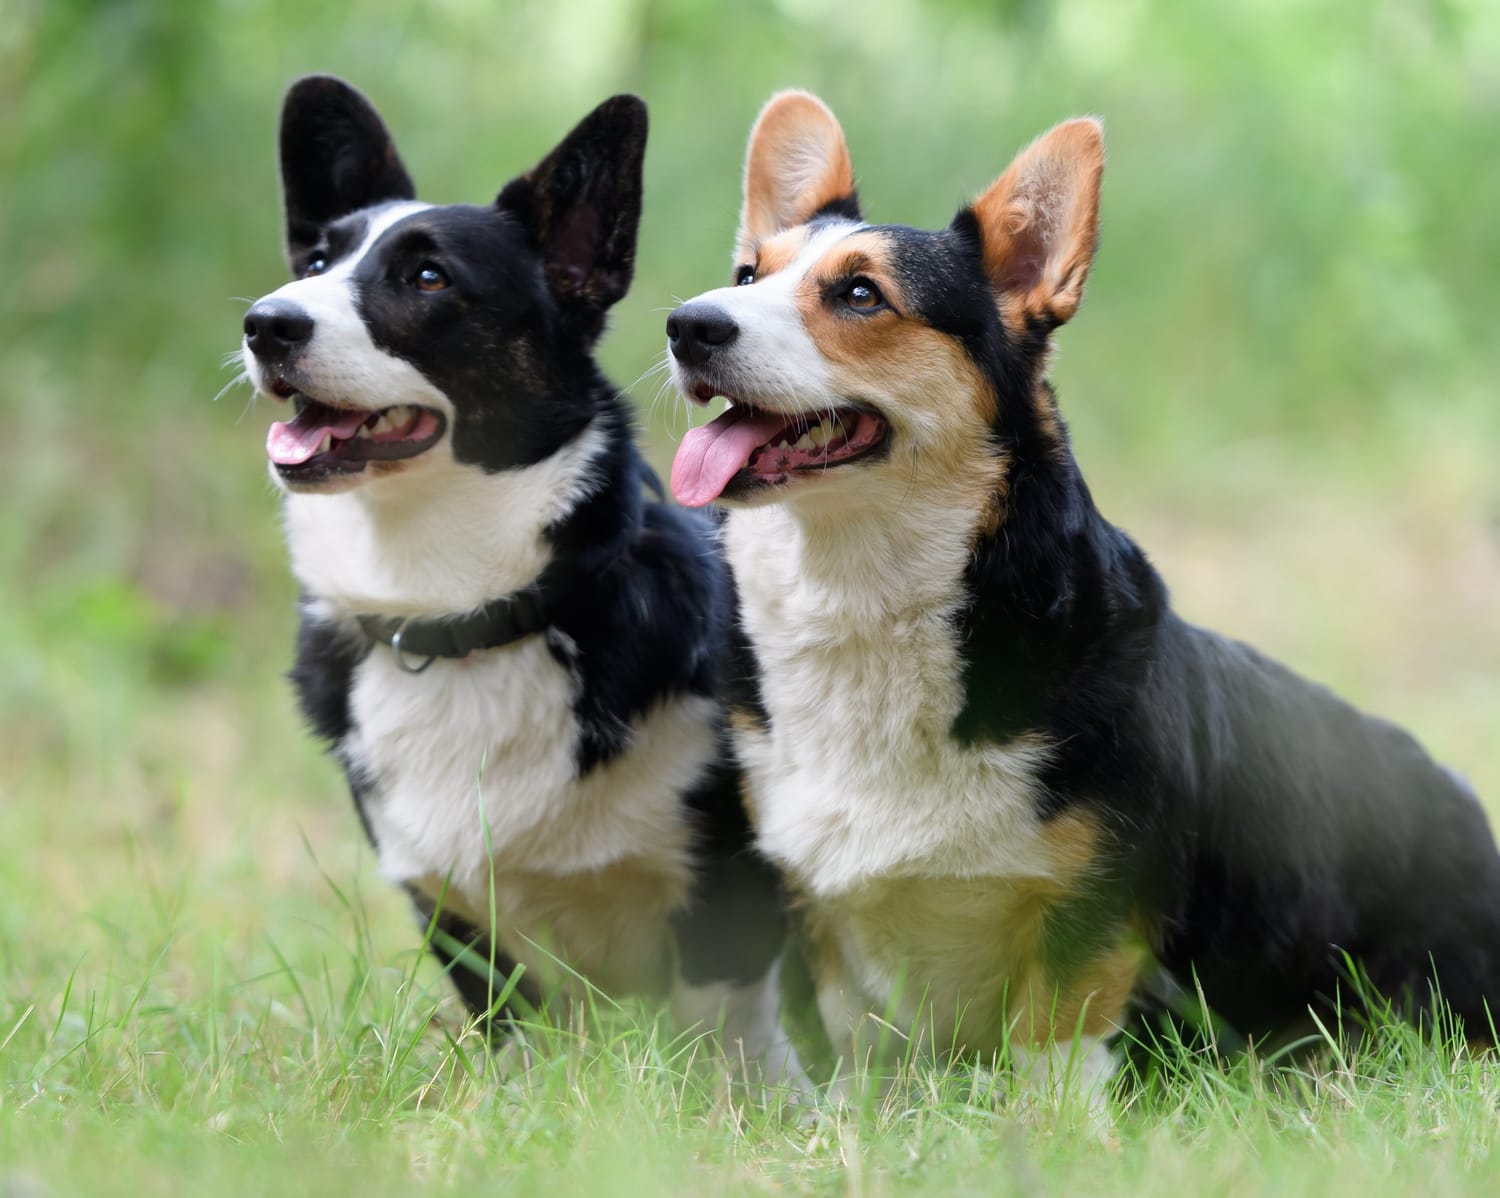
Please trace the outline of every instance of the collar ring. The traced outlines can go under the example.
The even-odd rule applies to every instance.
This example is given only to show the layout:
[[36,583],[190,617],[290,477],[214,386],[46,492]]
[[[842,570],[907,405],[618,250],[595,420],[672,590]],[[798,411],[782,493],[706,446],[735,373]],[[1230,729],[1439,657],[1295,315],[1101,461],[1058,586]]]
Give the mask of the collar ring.
[[402,637],[406,630],[409,618],[403,619],[391,638],[390,643],[397,666],[403,671],[409,674],[418,675],[430,667],[437,655],[429,655],[417,665],[410,664],[408,657],[401,644]]

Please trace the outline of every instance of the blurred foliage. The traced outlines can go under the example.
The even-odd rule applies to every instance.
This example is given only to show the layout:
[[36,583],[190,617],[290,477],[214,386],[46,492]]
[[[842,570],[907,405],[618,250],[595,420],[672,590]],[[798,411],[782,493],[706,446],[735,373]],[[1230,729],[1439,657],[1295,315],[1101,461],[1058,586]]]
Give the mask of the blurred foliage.
[[[1,714],[21,750],[50,755],[77,730],[113,720],[127,736],[152,696],[224,683],[268,702],[289,649],[290,591],[259,447],[265,417],[245,415],[246,393],[223,367],[246,301],[282,282],[274,130],[283,86],[301,72],[332,70],[367,90],[386,117],[426,199],[481,201],[534,161],[595,102],[618,89],[645,95],[653,117],[639,272],[603,353],[618,383],[631,384],[660,358],[664,308],[726,277],[745,131],[771,90],[797,84],[824,94],[846,125],[870,216],[934,226],[996,175],[1023,142],[1070,113],[1103,114],[1109,141],[1101,257],[1077,325],[1063,333],[1056,375],[1090,470],[1116,490],[1133,519],[1201,504],[1230,536],[1256,519],[1215,488],[1253,449],[1266,455],[1249,502],[1327,476],[1353,509],[1429,476],[1458,478],[1431,511],[1477,530],[1500,509],[1491,466],[1500,437],[1500,152],[1500,7],[1491,0],[1233,0],[1206,6],[1155,0],[872,0],[856,5],[797,0],[519,0],[334,6],[238,0],[8,0],[0,17],[0,246],[11,275],[0,293],[0,505]],[[637,393],[659,457],[684,424],[679,405]]]

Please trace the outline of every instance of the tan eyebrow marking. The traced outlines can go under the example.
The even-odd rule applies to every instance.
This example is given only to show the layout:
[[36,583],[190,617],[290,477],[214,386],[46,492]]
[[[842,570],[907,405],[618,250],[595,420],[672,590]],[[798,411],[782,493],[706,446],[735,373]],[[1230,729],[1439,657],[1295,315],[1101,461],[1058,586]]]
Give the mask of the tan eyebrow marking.
[[868,276],[879,288],[890,306],[899,315],[904,315],[905,298],[898,279],[891,269],[889,248],[881,234],[870,232],[856,233],[834,245],[809,272],[809,277],[825,282],[861,275]]
[[805,227],[784,232],[758,242],[755,247],[755,254],[748,260],[755,263],[757,277],[763,277],[777,273],[791,264],[806,246],[808,239],[808,231]]

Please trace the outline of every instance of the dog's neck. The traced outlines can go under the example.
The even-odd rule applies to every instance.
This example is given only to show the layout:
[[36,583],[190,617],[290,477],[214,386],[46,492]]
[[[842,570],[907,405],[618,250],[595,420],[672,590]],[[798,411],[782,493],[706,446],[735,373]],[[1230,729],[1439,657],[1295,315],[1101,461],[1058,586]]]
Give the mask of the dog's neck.
[[[726,536],[733,540],[760,544],[783,558],[798,583],[826,614],[846,617],[851,626],[951,612],[958,599],[984,512],[964,496],[900,487],[888,495],[860,491],[858,505],[826,503],[814,498],[732,512]],[[753,591],[755,582],[741,576],[741,587]]]
[[[1096,560],[1113,529],[1096,511],[1060,424],[1044,438],[1006,439],[1006,447],[971,457],[954,475],[924,479],[918,470],[909,479],[790,497],[788,502],[732,511],[726,533],[731,543],[759,546],[789,568],[780,576],[792,579],[828,615],[840,614],[853,623],[952,616],[956,606],[977,600],[1029,612],[1031,617],[1064,608],[1067,593],[1076,586],[1068,563],[1079,554]],[[1087,574],[1114,573],[1118,562],[1097,560]],[[742,589],[753,591],[756,585],[736,560]]]
[[600,482],[598,464],[609,444],[609,428],[601,415],[555,453],[535,465],[494,473],[444,460],[426,470],[382,480],[336,495],[287,495],[284,518],[294,574],[309,597],[334,615],[437,616],[468,611],[532,584],[552,562],[554,550],[547,531],[561,522]]

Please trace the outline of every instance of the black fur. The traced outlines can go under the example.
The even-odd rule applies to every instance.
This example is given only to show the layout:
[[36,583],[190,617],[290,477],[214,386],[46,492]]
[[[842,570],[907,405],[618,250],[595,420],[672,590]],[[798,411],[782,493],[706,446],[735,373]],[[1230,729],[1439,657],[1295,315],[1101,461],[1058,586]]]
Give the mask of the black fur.
[[598,106],[535,170],[505,186],[497,200],[497,208],[513,213],[526,229],[566,317],[580,322],[582,335],[598,335],[603,312],[625,295],[632,279],[642,191],[642,165],[647,128],[645,106],[634,97],[618,96]]
[[857,192],[852,192],[847,195],[830,201],[813,213],[807,223],[812,224],[825,220],[861,221],[862,217]]
[[378,113],[358,91],[330,76],[309,76],[295,82],[284,99],[280,138],[286,225],[286,252],[296,274],[301,272],[300,260],[315,242],[323,226],[341,216],[385,202],[414,198],[415,188]]
[[524,974],[516,977],[508,998],[504,993],[517,967],[514,961],[496,949],[484,932],[450,911],[441,909],[414,887],[409,893],[434,957],[441,963],[464,1002],[472,1012],[505,1022],[513,1021],[525,1013],[522,1002],[535,1010],[542,1005],[543,997]]
[[695,986],[723,980],[748,983],[762,976],[776,957],[786,933],[784,921],[767,919],[767,910],[781,911],[780,879],[773,867],[749,847],[754,835],[741,799],[739,772],[727,765],[715,771],[689,798],[697,823],[697,887],[694,903],[676,920],[676,932],[682,952],[682,977]]
[[1475,796],[1398,728],[1366,716],[1252,649],[1181,621],[1170,609],[1166,588],[1138,545],[1099,514],[1075,461],[1061,420],[1041,419],[1052,394],[1040,378],[1049,326],[1040,321],[1018,331],[1003,325],[980,256],[981,230],[967,209],[942,233],[890,228],[905,293],[926,321],[962,342],[999,397],[994,445],[1010,459],[1000,531],[977,544],[966,579],[969,601],[959,622],[967,698],[952,735],[965,742],[1004,742],[1023,732],[1039,732],[1057,749],[1043,776],[1049,814],[1085,807],[1109,829],[1115,845],[1079,911],[1054,918],[1048,942],[1059,962],[1131,917],[1148,930],[1158,960],[1191,995],[1196,979],[1216,1013],[1249,1037],[1284,1031],[1314,1007],[1351,995],[1344,955],[1349,953],[1377,991],[1416,1016],[1431,1008],[1434,980],[1471,1037],[1490,1037],[1486,1000],[1500,999],[1500,854]]
[[[453,403],[452,446],[456,459],[493,473],[542,462],[594,421],[607,441],[591,492],[546,533],[553,553],[541,576],[551,653],[577,679],[578,775],[584,776],[628,749],[633,727],[655,704],[682,694],[718,697],[732,622],[733,596],[710,518],[646,499],[661,487],[634,445],[627,409],[591,356],[609,307],[626,293],[632,277],[647,116],[639,99],[621,95],[597,107],[537,168],[505,185],[493,207],[455,205],[426,209],[392,224],[356,267],[359,313],[377,346],[413,365]],[[368,101],[341,81],[315,76],[293,84],[284,103],[281,143],[288,259],[296,275],[319,257],[331,265],[363,244],[374,211],[415,194],[389,135]],[[697,893],[679,922],[684,973],[695,982],[761,977],[775,958],[783,933],[777,881],[746,851],[749,843],[735,771],[725,764],[681,800],[700,844]],[[371,649],[357,634],[306,605],[291,677],[312,731],[336,747],[350,731],[349,692],[354,671]],[[432,945],[470,1008],[482,1013],[493,995],[492,982],[465,965],[438,937]],[[488,961],[491,947],[480,931],[444,912],[437,927]],[[439,295],[412,288],[412,273],[435,264],[450,282]],[[340,753],[363,821],[370,781]],[[424,922],[434,907],[413,892]]]
[[305,615],[298,628],[295,663],[288,676],[296,689],[304,716],[315,735],[331,743],[341,740],[350,730],[349,695],[354,670],[369,653],[371,645],[346,628]]

